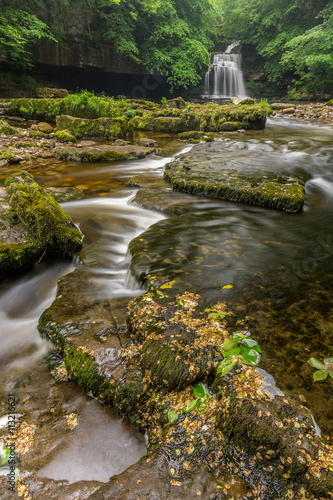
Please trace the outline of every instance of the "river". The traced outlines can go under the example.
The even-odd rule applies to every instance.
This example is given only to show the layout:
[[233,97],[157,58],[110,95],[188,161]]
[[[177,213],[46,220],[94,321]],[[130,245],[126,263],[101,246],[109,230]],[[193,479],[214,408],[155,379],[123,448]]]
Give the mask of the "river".
[[[131,203],[137,191],[126,186],[126,181],[132,176],[143,173],[153,176],[162,176],[164,165],[175,154],[186,151],[184,145],[170,137],[155,137],[163,148],[161,153],[138,161],[101,164],[40,162],[26,167],[43,187],[73,187],[83,190],[84,199],[61,204],[63,208],[81,228],[90,251],[83,250],[81,259],[90,271],[90,279],[98,281],[105,298],[134,297],[142,292],[128,273],[129,262],[128,245],[130,240],[151,227],[149,234],[153,263],[147,271],[157,270],[171,279],[175,274],[183,276],[185,289],[201,293],[207,306],[217,298],[223,299],[234,312],[234,326],[250,329],[263,351],[260,367],[273,375],[279,388],[290,391],[310,408],[321,431],[332,435],[333,396],[329,389],[332,380],[313,384],[309,377],[309,367],[305,361],[312,356],[322,359],[333,355],[333,289],[332,284],[333,254],[333,129],[331,125],[275,117],[269,119],[265,131],[223,135],[219,141],[221,146],[229,151],[235,162],[238,155],[247,155],[250,163],[264,162],[272,169],[298,173],[308,177],[304,210],[297,215],[212,200],[201,205],[195,197],[182,214],[169,218],[160,212],[147,210]],[[9,393],[38,365],[53,347],[39,337],[36,326],[42,312],[55,299],[57,280],[81,263],[44,262],[25,275],[3,283],[0,291],[1,341],[1,392]],[[55,479],[77,480],[84,479],[106,480],[113,466],[102,453],[101,467],[107,471],[106,475],[89,475],[89,464],[62,477],[50,466],[47,472]],[[139,436],[133,437],[134,461],[145,452],[145,446]],[[115,426],[119,429],[119,418],[114,415],[103,429],[103,434]],[[232,288],[220,291],[225,284],[231,284]],[[131,463],[124,460],[124,468]]]

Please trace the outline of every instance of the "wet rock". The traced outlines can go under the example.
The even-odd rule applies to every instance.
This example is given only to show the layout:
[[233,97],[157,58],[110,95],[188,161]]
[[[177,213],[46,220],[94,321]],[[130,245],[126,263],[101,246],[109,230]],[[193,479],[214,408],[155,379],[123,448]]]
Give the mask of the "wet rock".
[[152,139],[146,138],[141,138],[139,139],[139,143],[141,146],[148,147],[155,147],[156,145],[156,141]]
[[190,152],[180,156],[174,161],[165,166],[164,178],[171,183],[174,190],[237,202],[292,212],[296,212],[302,209],[305,193],[305,179],[284,173],[277,176],[275,172],[270,170],[264,165],[250,165],[248,155],[244,153],[244,158],[238,157],[233,162],[228,150],[224,150],[222,145],[216,142],[208,144],[201,144],[193,148]]
[[56,155],[61,158],[64,159],[80,161],[97,162],[112,161],[132,159],[143,158],[149,154],[153,153],[156,149],[132,145],[122,146],[101,145],[93,147],[85,147],[81,144],[80,148],[65,146],[60,146],[55,149]]

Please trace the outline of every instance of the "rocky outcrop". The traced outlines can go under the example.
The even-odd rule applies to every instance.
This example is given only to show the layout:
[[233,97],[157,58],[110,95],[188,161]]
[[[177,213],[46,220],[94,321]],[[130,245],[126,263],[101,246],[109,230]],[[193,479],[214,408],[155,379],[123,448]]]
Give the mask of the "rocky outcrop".
[[56,117],[56,125],[58,130],[68,130],[74,137],[79,138],[85,137],[113,139],[116,138],[126,138],[133,135],[133,127],[129,122],[121,118],[112,118],[84,119],[74,117],[65,115],[61,115]]

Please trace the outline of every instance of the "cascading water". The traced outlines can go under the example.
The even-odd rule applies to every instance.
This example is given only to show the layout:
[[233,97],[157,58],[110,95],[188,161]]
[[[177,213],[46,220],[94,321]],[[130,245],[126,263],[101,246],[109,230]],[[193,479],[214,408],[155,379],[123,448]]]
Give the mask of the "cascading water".
[[213,54],[212,64],[210,66],[205,76],[205,97],[211,96],[212,97],[226,98],[233,97],[242,98],[246,97],[246,91],[241,69],[241,54],[231,54],[230,51],[234,48],[235,44],[231,44],[227,49],[225,53],[219,53]]

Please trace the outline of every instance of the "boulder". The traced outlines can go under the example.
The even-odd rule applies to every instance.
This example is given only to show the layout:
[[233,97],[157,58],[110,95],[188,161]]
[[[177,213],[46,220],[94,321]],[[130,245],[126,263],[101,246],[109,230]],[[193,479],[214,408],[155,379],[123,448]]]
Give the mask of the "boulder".
[[167,99],[168,106],[169,108],[180,109],[185,109],[187,105],[185,101],[182,97],[179,96],[179,97],[168,100]]
[[38,130],[44,133],[48,134],[52,133],[54,129],[49,123],[43,122],[39,122],[38,125]]

